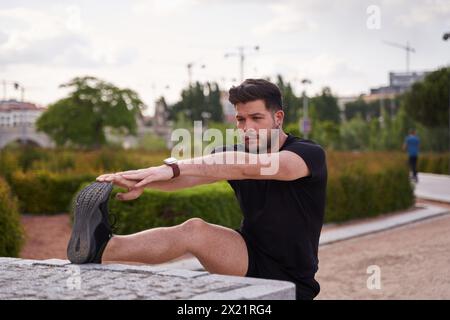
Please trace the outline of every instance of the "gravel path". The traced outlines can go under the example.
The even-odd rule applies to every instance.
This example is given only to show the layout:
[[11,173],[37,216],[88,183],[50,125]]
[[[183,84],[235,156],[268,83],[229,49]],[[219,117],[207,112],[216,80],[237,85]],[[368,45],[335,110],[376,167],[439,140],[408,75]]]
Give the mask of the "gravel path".
[[33,259],[37,259],[37,260],[54,258],[61,259],[67,259],[66,248],[70,238],[71,230],[70,218],[68,214],[59,214],[50,216],[40,215],[42,216],[22,215],[21,219],[26,235],[26,242],[20,254],[20,258]]
[[[382,232],[324,246],[319,249],[320,270],[317,274],[317,278],[321,285],[322,289],[317,299],[450,299],[450,214],[442,216]],[[368,289],[367,280],[372,275],[367,273],[367,268],[372,265],[379,266],[381,289]]]

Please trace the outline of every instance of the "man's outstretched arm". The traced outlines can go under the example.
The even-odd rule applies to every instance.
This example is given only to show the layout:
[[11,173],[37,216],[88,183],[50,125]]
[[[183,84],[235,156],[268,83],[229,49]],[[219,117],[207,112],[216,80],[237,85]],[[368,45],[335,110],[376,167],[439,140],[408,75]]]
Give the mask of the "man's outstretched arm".
[[304,160],[297,154],[289,151],[284,151],[273,153],[269,155],[265,154],[260,155],[233,151],[229,151],[221,153],[216,153],[197,158],[182,160],[178,162],[180,169],[180,176],[172,180],[173,172],[171,167],[165,165],[101,176],[96,180],[101,181],[110,181],[120,186],[128,188],[129,192],[122,194],[118,194],[118,199],[123,200],[131,200],[137,198],[142,193],[144,188],[151,188],[166,191],[172,191],[197,185],[210,183],[221,180],[263,179],[282,180],[293,180],[310,175],[310,172]]
[[[293,180],[310,175],[308,167],[302,158],[295,153],[288,151],[283,151],[270,154],[254,154],[242,152],[230,151],[221,153],[216,153],[197,158],[182,160],[178,162],[180,170],[180,177],[187,176],[211,179],[214,181],[223,180],[261,179],[284,180]],[[135,186],[135,189],[156,181],[163,181],[171,179],[173,174],[171,167],[165,166],[154,167],[134,173],[126,174],[121,174],[125,179],[139,181]]]
[[[133,200],[139,197],[142,193],[145,188],[163,191],[174,191],[187,188],[194,187],[194,186],[212,183],[218,181],[218,179],[207,178],[201,177],[187,176],[177,177],[178,178],[162,181],[156,181],[149,183],[144,186],[139,188],[135,188],[136,184],[140,181],[135,181],[124,178],[120,173],[116,173],[112,174],[105,174],[97,177],[97,181],[107,182],[111,182],[116,185],[123,188],[127,189],[129,191],[126,193],[119,193],[116,197],[120,200]],[[141,170],[147,170],[146,168]]]
[[268,154],[259,154],[231,151],[221,153],[217,153],[198,158],[183,160],[179,163],[181,175],[231,180],[254,179],[258,180],[262,179],[281,180],[294,180],[310,175],[308,167],[302,158],[294,152],[288,151],[284,151]]

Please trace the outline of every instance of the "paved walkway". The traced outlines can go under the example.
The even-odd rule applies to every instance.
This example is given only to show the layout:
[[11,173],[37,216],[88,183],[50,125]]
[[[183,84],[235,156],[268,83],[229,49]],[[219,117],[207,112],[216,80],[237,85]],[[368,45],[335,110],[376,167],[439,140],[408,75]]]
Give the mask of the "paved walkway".
[[419,181],[416,186],[415,193],[416,197],[425,199],[450,203],[450,175],[440,175],[424,173],[419,173],[418,177]]
[[[394,226],[399,221],[402,226],[393,229],[381,231],[345,241],[324,245],[319,251],[320,268],[316,276],[322,287],[322,291],[316,299],[450,299],[450,255],[447,250],[450,246],[450,181],[450,176],[419,173],[419,182],[415,188],[415,194],[418,199],[415,206],[427,208],[437,214],[421,210],[386,218],[382,218],[374,223]],[[373,267],[379,271],[379,287],[370,286],[373,282],[367,280],[375,275]],[[344,230],[350,231],[355,229],[345,227],[336,229],[335,236],[339,235]],[[372,223],[363,223],[359,230],[376,226]],[[325,233],[321,241],[330,238],[330,233]],[[405,224],[401,222],[415,217]],[[433,202],[428,200],[440,201]]]
[[[450,214],[448,214],[388,230],[323,246],[319,250],[319,270],[316,277],[321,286],[321,291],[316,299],[450,299]],[[372,280],[379,279],[379,287]]]

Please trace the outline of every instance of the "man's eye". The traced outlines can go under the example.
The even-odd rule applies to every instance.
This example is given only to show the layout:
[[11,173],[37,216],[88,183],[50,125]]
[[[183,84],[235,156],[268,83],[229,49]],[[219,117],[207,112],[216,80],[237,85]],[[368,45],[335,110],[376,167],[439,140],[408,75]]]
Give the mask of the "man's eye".
[[263,118],[259,117],[254,117],[251,119],[255,120],[259,120]]
[[238,122],[240,122],[244,121],[244,119],[237,119]]

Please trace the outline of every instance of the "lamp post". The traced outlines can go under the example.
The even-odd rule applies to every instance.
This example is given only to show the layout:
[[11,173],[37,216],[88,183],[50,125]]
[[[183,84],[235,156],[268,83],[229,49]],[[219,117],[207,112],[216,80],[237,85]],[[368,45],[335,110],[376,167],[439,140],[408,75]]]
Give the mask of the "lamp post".
[[311,125],[310,121],[308,117],[308,100],[306,92],[306,86],[312,83],[310,79],[304,79],[300,82],[304,85],[303,98],[303,119],[302,123],[301,128],[300,128],[304,135],[304,139],[308,139],[308,135],[311,130]]
[[[448,100],[449,106],[449,125],[449,154],[450,152],[450,73],[449,75],[449,102]],[[450,32],[448,32],[443,35],[443,40],[446,41],[449,39],[450,39]],[[448,169],[450,175],[450,153],[449,155],[449,167]],[[448,73],[448,69],[447,67],[447,71]]]
[[[192,84],[193,79],[192,74],[192,68],[198,63],[196,62],[191,62],[186,65],[187,66],[188,74],[189,88]],[[205,69],[206,67],[206,65],[205,64],[201,64],[200,67],[201,69]]]
[[3,100],[6,100],[7,98],[7,85],[12,85],[12,87],[16,90],[20,90],[21,94],[20,97],[21,95],[20,101],[24,103],[25,88],[24,86],[17,82],[15,82],[3,80],[2,82],[3,88]]

